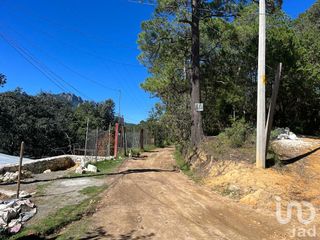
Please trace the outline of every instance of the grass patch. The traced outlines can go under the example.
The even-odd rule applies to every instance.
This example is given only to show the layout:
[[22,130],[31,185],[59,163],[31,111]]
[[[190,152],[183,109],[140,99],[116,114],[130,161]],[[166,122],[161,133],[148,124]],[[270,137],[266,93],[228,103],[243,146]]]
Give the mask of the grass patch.
[[97,167],[98,171],[98,173],[91,173],[79,174],[74,172],[68,173],[65,177],[69,178],[73,178],[87,176],[95,176],[98,178],[104,177],[104,174],[110,173],[114,171],[114,170],[122,164],[125,159],[124,157],[118,157],[117,159],[111,160],[107,160],[101,161],[94,163],[89,163]]
[[107,188],[106,185],[102,185],[104,186],[90,186],[83,189],[79,191],[81,193],[88,196],[88,197],[92,197],[98,194]]
[[143,152],[144,150],[144,152],[148,152],[152,151],[156,149],[156,146],[152,145],[145,145],[144,148]]
[[50,184],[51,186],[52,182],[50,182],[46,183],[37,185],[36,193],[35,195],[36,197],[39,196],[45,195],[46,191],[46,189]]
[[19,233],[8,239],[12,240],[23,239],[29,236],[37,237],[44,237],[55,233],[67,225],[75,221],[80,220],[83,216],[87,215],[91,215],[94,211],[97,203],[100,198],[98,195],[108,187],[105,185],[103,186],[93,186],[82,189],[80,192],[88,196],[88,198],[80,203],[73,205],[66,206],[58,210],[54,213],[50,215],[38,222],[30,226],[25,228]]
[[95,165],[97,167],[99,172],[104,173],[109,173],[111,172],[119,166],[124,160],[124,158],[118,158],[114,160],[108,160],[100,161],[96,163],[92,164]]
[[156,146],[152,145],[146,145],[145,144],[144,149],[137,148],[133,148],[129,149],[128,154],[130,150],[132,155],[134,157],[138,157],[144,152],[150,152],[154,150],[155,148],[156,150]]
[[194,174],[190,168],[189,164],[186,162],[183,156],[179,150],[177,148],[174,153],[174,158],[178,167],[183,173],[189,177],[194,180],[198,180],[197,179]]

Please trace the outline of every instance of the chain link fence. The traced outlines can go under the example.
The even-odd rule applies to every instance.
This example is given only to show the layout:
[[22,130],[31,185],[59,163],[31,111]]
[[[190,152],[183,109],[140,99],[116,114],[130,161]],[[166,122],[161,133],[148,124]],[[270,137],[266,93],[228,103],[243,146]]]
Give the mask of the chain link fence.
[[[88,129],[86,136],[86,140],[84,144],[80,146],[79,144],[74,146],[73,154],[80,155],[88,156],[108,157],[114,155],[115,141],[115,126],[110,126],[109,130],[92,129]],[[143,129],[136,126],[119,126],[118,133],[118,152],[126,153],[130,149],[135,149],[154,144],[154,139],[151,133],[147,129]]]

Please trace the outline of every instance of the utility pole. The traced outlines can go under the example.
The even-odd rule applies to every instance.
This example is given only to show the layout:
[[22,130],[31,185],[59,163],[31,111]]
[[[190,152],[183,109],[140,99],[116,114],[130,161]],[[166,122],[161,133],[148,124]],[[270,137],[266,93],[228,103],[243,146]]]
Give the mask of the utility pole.
[[191,63],[192,70],[191,77],[191,112],[192,121],[191,132],[191,142],[192,146],[197,146],[201,141],[203,136],[202,121],[201,112],[196,109],[196,104],[200,102],[200,31],[199,27],[200,19],[199,9],[200,5],[200,0],[192,0],[192,17],[191,28],[192,36]]
[[268,150],[268,148],[270,137],[271,132],[273,124],[274,116],[274,114],[276,106],[277,99],[280,83],[282,68],[282,63],[279,63],[276,73],[275,81],[273,86],[272,93],[271,101],[269,107],[267,120],[266,127],[266,153]]
[[87,145],[88,139],[89,125],[89,118],[87,118],[86,134],[85,141],[85,151],[84,154],[86,158],[87,155]]
[[122,96],[121,90],[119,90],[119,119],[121,116],[121,94]]
[[266,119],[266,114],[265,93],[266,77],[265,68],[265,64],[266,58],[265,60],[266,44],[266,19],[265,0],[259,0],[259,41],[258,64],[258,70],[257,83],[258,87],[257,96],[257,128],[256,151],[256,166],[259,168],[265,168],[266,166],[266,123],[265,125]]

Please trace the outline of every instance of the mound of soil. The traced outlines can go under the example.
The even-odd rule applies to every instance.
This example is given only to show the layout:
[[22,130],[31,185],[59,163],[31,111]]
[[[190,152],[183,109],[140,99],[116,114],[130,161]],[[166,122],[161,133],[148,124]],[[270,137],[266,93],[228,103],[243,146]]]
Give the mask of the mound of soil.
[[[193,162],[193,168],[198,175],[202,175],[202,179],[201,183],[222,195],[227,196],[244,204],[257,208],[268,209],[274,212],[275,208],[275,197],[279,196],[284,202],[289,201],[310,201],[315,207],[320,207],[320,141],[316,139],[299,139],[307,144],[301,144],[302,145],[309,146],[308,150],[300,147],[295,149],[295,154],[302,156],[300,159],[284,166],[276,166],[266,169],[259,169],[250,161],[241,158],[242,154],[238,154],[239,158],[235,161],[234,156],[234,149],[231,153],[232,158],[228,158],[228,152],[224,152],[224,159],[217,160],[212,157],[207,158],[208,154],[202,150],[198,155],[198,159]],[[240,149],[240,153],[244,150]]]

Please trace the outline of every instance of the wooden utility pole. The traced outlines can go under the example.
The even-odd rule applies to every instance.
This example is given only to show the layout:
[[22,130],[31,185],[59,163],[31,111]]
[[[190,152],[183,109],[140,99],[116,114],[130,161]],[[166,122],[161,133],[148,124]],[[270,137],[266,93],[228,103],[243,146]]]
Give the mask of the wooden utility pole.
[[192,19],[191,26],[192,38],[191,61],[192,72],[191,75],[191,112],[192,121],[191,132],[191,142],[192,146],[197,146],[202,139],[203,135],[202,123],[201,112],[197,111],[196,107],[196,103],[200,103],[200,32],[199,28],[200,18],[199,10],[200,0],[192,0]]
[[22,168],[22,164],[24,152],[24,143],[22,140],[20,150],[20,157],[19,166],[18,175],[17,190],[17,198],[19,198],[20,190],[21,174]]
[[268,114],[266,128],[266,151],[267,153],[269,143],[271,130],[272,130],[274,115],[276,104],[278,93],[280,83],[282,68],[282,63],[279,63],[276,73],[275,81],[273,86],[272,93],[271,102],[270,102]]
[[259,41],[258,64],[258,70],[257,83],[258,87],[257,96],[257,129],[256,152],[256,166],[259,168],[266,168],[266,133],[265,129],[266,115],[265,93],[266,79],[265,67],[266,37],[266,27],[265,0],[260,0],[259,3]]

